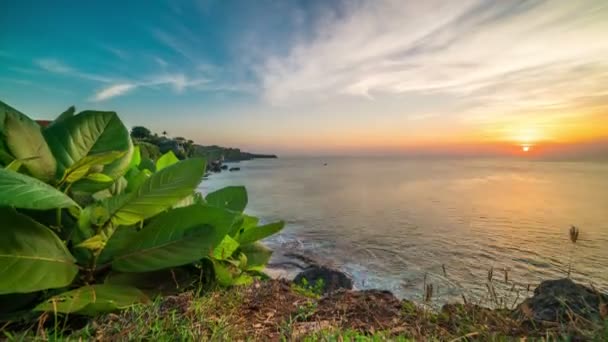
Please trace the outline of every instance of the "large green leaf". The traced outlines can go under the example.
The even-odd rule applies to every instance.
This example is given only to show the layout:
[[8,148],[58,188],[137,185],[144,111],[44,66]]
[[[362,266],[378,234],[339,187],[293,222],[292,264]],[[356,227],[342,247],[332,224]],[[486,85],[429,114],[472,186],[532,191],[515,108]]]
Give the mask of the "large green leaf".
[[0,135],[4,135],[4,141],[8,150],[13,157],[17,159],[22,160],[25,167],[32,176],[47,181],[54,179],[56,170],[56,161],[41,131],[41,127],[33,120],[4,103],[0,102],[0,120],[4,120],[0,128]]
[[84,111],[75,116],[68,117],[46,128],[44,134],[52,152],[57,160],[57,173],[62,176],[66,170],[87,156],[114,151],[125,152],[124,156],[103,168],[103,173],[115,179],[123,175],[131,162],[133,147],[128,131],[114,112]]
[[193,206],[174,209],[158,216],[139,231],[127,228],[119,228],[108,242],[100,257],[102,261],[112,259],[112,269],[123,272],[148,272],[187,264],[212,254],[214,247],[219,245],[236,217],[233,213],[218,208],[201,205],[193,205]]
[[179,160],[172,151],[169,151],[161,156],[156,162],[156,170],[159,171],[167,167],[177,163],[179,162]]
[[65,292],[50,298],[37,306],[34,310],[63,313],[77,313],[87,315],[94,315],[99,313],[110,312],[126,308],[134,304],[150,302],[148,297],[142,292],[136,288],[128,286],[113,285],[107,284],[98,284],[96,285],[86,286],[73,290]]
[[239,243],[228,235],[226,235],[217,247],[214,248],[213,253],[213,258],[220,260],[226,259],[232,256],[232,255],[239,247]]
[[147,169],[140,170],[136,167],[134,167],[129,170],[125,176],[125,178],[128,182],[125,190],[127,193],[132,192],[138,189],[153,173]]
[[17,293],[27,293],[47,289],[64,287],[70,285],[78,271],[74,258],[69,252],[62,241],[48,228],[9,208],[0,208],[0,216],[2,220],[0,247],[0,294]]
[[10,206],[18,208],[44,210],[56,208],[65,208],[73,206],[78,206],[70,197],[45,183],[31,177],[12,171],[4,169],[0,169],[0,206]]
[[259,218],[245,214],[242,214],[240,218],[236,221],[231,230],[229,234],[233,237],[241,233],[246,229],[257,226],[259,222]]
[[205,161],[201,159],[188,159],[175,164],[155,173],[144,181],[142,185],[135,191],[106,199],[102,204],[107,208],[111,215],[112,222],[116,225],[131,225],[153,216],[171,207],[185,197],[192,194],[204,175],[205,169]]
[[141,154],[141,149],[139,145],[135,145],[133,155],[131,161],[129,165],[129,169],[133,168],[134,167],[138,167],[141,162],[142,159]]
[[231,210],[241,212],[245,209],[248,200],[246,191],[245,187],[241,186],[229,186],[208,194],[206,198],[207,203],[213,206],[230,209]]
[[232,286],[245,285],[249,284],[253,282],[253,278],[248,274],[242,272],[233,265],[229,263],[213,260],[213,266],[216,280],[220,286]]
[[255,242],[277,233],[284,227],[284,222],[282,221],[272,223],[261,226],[245,228],[237,237],[236,239],[239,243],[243,245]]
[[262,271],[270,259],[272,255],[272,250],[268,248],[259,242],[243,246],[240,249],[242,253],[246,255],[247,259],[247,270],[254,271]]
[[67,110],[61,113],[50,125],[53,125],[59,122],[61,122],[74,116],[75,114],[76,109],[74,106],[70,106]]
[[[84,177],[96,166],[103,166],[112,163],[126,154],[126,151],[109,151],[107,152],[99,153],[86,156],[79,160],[70,167],[66,169],[63,179],[69,183],[73,183]],[[108,176],[110,180],[111,183],[114,180]]]

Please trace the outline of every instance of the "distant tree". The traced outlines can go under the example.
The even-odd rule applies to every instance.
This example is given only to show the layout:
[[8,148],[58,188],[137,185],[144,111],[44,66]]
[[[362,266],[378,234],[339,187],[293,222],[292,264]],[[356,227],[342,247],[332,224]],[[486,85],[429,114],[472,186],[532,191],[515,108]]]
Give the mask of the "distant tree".
[[168,132],[166,131],[164,131],[162,132],[163,136],[167,136]]
[[150,137],[151,135],[151,131],[145,127],[141,126],[136,126],[132,128],[131,132],[131,136],[132,138],[141,139],[146,139]]

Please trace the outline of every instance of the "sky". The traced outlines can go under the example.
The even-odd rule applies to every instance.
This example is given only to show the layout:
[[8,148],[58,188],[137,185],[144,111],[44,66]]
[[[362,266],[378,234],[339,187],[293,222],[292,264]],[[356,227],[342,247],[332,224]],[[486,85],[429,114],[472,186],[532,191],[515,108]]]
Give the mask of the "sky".
[[495,155],[523,153],[522,146],[529,146],[531,153],[608,154],[608,0],[458,0],[399,0],[339,1],[317,0],[252,1],[210,0],[184,1],[53,1],[3,0],[0,13],[0,99],[36,119],[52,119],[68,107],[117,111],[127,126],[143,125],[157,132],[167,131],[171,136],[184,136],[204,145],[219,144],[254,151],[284,154],[472,154]]

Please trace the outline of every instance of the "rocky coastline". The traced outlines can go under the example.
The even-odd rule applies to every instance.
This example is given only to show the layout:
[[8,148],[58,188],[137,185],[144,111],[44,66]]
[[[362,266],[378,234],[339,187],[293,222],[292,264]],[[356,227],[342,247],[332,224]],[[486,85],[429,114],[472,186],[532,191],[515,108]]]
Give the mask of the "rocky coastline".
[[[566,329],[568,333],[585,340],[586,338],[580,336],[580,326],[605,326],[608,319],[608,294],[602,293],[592,287],[576,283],[568,278],[542,281],[533,291],[533,295],[525,299],[513,309],[500,308],[495,309],[468,303],[452,303],[443,305],[437,314],[443,317],[448,317],[452,324],[461,324],[454,319],[460,315],[484,317],[484,320],[492,321],[509,322],[510,336],[532,336],[544,329]],[[321,297],[319,303],[325,303],[344,300],[359,302],[356,306],[370,300],[375,301],[376,308],[391,317],[380,327],[399,330],[399,324],[393,324],[389,322],[400,322],[399,317],[402,313],[397,308],[412,307],[427,311],[428,307],[406,300],[399,300],[390,291],[378,290],[353,290],[353,281],[348,274],[318,262],[309,256],[287,252],[278,260],[268,264],[267,273],[276,282],[285,282],[311,288],[320,282],[324,286],[315,288]],[[370,326],[362,325],[364,329],[380,328],[373,323],[366,323]],[[371,311],[369,315],[377,315]],[[500,330],[498,326],[494,328]]]

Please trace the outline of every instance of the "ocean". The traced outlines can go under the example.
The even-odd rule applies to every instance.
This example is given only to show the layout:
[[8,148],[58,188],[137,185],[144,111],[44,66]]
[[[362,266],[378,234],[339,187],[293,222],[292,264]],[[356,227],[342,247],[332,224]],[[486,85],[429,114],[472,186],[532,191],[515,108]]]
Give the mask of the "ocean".
[[[318,259],[351,275],[358,289],[377,288],[389,290],[403,299],[422,300],[426,285],[433,284],[433,303],[439,304],[464,298],[484,304],[499,298],[504,303],[521,301],[541,280],[567,277],[569,268],[572,279],[608,291],[608,163],[576,162],[549,162],[509,159],[422,159],[386,157],[368,158],[289,158],[277,159],[261,159],[238,163],[240,171],[215,174],[201,184],[200,190],[204,193],[230,185],[245,185],[249,194],[248,212],[267,222],[282,219],[288,224],[282,233],[264,242],[278,253],[295,252]],[[572,224],[580,229],[579,241],[573,244],[568,233]],[[491,287],[498,295],[492,296],[488,286],[490,272],[492,277]]]

